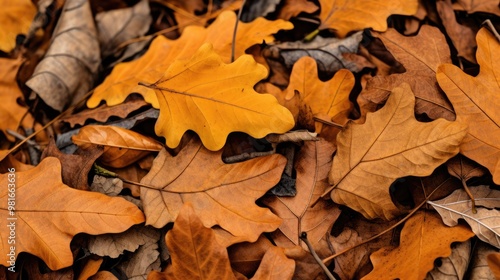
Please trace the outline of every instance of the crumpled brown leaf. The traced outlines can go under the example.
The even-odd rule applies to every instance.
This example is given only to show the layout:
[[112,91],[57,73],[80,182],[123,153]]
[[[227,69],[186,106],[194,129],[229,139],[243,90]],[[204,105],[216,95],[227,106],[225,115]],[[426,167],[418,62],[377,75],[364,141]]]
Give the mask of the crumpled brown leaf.
[[96,29],[88,0],[67,0],[65,4],[52,38],[52,43],[43,59],[37,66],[32,76],[26,83],[47,105],[60,112],[67,107],[81,100],[84,95],[94,86],[94,83],[101,61]]

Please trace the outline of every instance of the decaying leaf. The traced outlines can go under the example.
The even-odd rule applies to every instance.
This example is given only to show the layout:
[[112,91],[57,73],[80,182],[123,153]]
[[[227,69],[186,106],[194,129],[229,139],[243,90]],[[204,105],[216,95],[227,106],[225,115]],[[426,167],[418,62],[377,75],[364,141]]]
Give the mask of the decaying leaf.
[[337,218],[340,213],[339,209],[329,201],[321,201],[312,208],[311,203],[323,193],[328,186],[327,177],[331,165],[332,155],[335,149],[333,145],[324,140],[319,141],[310,141],[306,142],[299,153],[296,157],[295,169],[297,174],[296,181],[296,185],[297,193],[295,197],[270,197],[264,198],[263,202],[276,214],[284,220],[278,229],[288,238],[289,244],[277,244],[283,247],[291,247],[295,245],[301,245],[306,249],[308,248],[304,243],[300,241],[300,236],[302,232],[306,232],[309,240],[315,248],[321,239],[328,233],[333,223]]
[[[61,165],[56,158],[50,157],[45,159],[35,168],[22,172],[16,172],[16,197],[14,215],[10,215],[8,204],[8,195],[9,173],[0,175],[0,183],[6,187],[0,189],[1,206],[0,216],[4,221],[8,221],[15,231],[16,245],[15,243],[14,257],[23,252],[28,252],[41,258],[51,269],[55,270],[70,266],[73,262],[73,256],[70,250],[70,243],[73,236],[78,233],[98,234],[122,232],[133,225],[144,221],[144,215],[136,206],[120,198],[113,198],[97,193],[72,189],[63,184],[61,180]],[[9,255],[12,249],[5,241],[0,247],[2,265],[9,266]],[[2,240],[9,240],[9,231],[3,229],[0,234]],[[6,220],[12,218],[16,220]]]
[[451,255],[451,250],[450,246],[452,242],[458,242],[467,240],[475,235],[465,226],[459,225],[450,228],[442,224],[441,220],[437,214],[429,212],[418,212],[406,222],[401,234],[401,238],[400,245],[395,248],[384,248],[372,254],[370,258],[374,267],[373,271],[364,277],[363,280],[380,279],[424,279],[429,271],[433,268],[435,259],[439,257],[445,257]]
[[125,261],[121,262],[117,267],[124,272],[127,279],[134,280],[143,280],[147,278],[148,274],[152,271],[156,271],[160,269],[160,260],[159,256],[160,254],[158,250],[159,249],[158,242],[160,235],[158,231],[150,232],[152,234],[145,238],[146,240],[145,244],[141,245],[138,250],[133,253],[132,256]]
[[80,101],[85,94],[92,88],[101,62],[96,29],[91,11],[89,2],[86,0],[67,0],[65,4],[57,26],[54,32],[52,42],[42,61],[37,66],[31,78],[26,83],[45,103],[57,111],[61,111],[70,105]]
[[491,209],[500,206],[500,191],[492,189],[484,185],[469,188],[477,206],[483,206],[477,208],[477,213],[473,213],[471,201],[467,193],[462,189],[458,189],[446,198],[436,201],[428,201],[428,204],[432,205],[441,216],[445,224],[449,226],[454,226],[458,223],[458,219],[464,219],[470,226],[478,238],[500,249],[500,228],[497,226],[500,221],[500,211],[496,209]]
[[412,15],[417,12],[418,4],[418,0],[412,0],[408,1],[402,0],[387,1],[381,0],[368,1],[358,0],[319,0],[321,8],[320,16],[321,22],[319,29],[332,28],[339,37],[344,37],[350,32],[360,30],[366,28],[372,28],[377,31],[385,31],[387,28],[387,17],[393,14],[406,15]]
[[329,181],[332,186],[331,198],[336,202],[347,206],[361,213],[368,218],[374,218],[378,217],[390,220],[400,213],[392,201],[389,194],[389,186],[398,178],[409,176],[426,176],[431,174],[434,169],[459,152],[458,146],[466,133],[466,126],[458,122],[451,122],[441,119],[428,123],[422,123],[415,120],[414,113],[415,99],[409,85],[404,83],[399,87],[395,88],[383,108],[376,112],[368,115],[364,124],[348,123],[344,130],[337,136],[338,149],[333,161]]
[[[97,87],[87,103],[88,108],[96,108],[103,99],[110,106],[122,103],[128,95],[134,92],[141,94],[148,103],[152,104],[156,108],[160,107],[154,90],[138,85],[139,82],[148,83],[153,83],[160,79],[174,60],[190,58],[195,51],[205,43],[211,43],[218,54],[222,56],[222,60],[226,63],[230,62],[233,28],[237,16],[232,12],[222,12],[208,28],[196,26],[190,26],[185,29],[180,38],[176,40],[169,40],[162,36],[156,37],[147,52],[139,60],[118,64],[102,84]],[[290,29],[294,26],[290,23],[282,20],[270,21],[260,18],[250,23],[242,23],[238,24],[237,42],[235,52],[236,58],[244,54],[246,49],[255,44],[262,43],[263,40],[269,42],[273,40],[272,34],[281,29]]]
[[[254,202],[279,182],[285,163],[284,157],[276,154],[264,157],[256,158],[240,163],[224,164],[221,158],[222,151],[212,152],[204,148],[199,141],[192,140],[187,146],[182,149],[176,157],[171,157],[165,150],[161,151],[155,160],[149,173],[140,182],[150,187],[141,187],[141,198],[147,218],[146,224],[159,228],[176,219],[182,206],[186,202],[191,202],[196,213],[201,219],[205,227],[210,227],[217,225],[231,233],[239,242],[246,241],[254,242],[262,232],[269,232],[278,228],[281,220],[268,209],[258,207]],[[226,245],[234,243],[226,240]]]
[[388,76],[378,75],[367,81],[366,89],[362,91],[358,97],[358,101],[363,117],[368,112],[372,112],[385,102],[393,88],[404,82],[409,83],[416,98],[416,106],[415,110],[417,114],[425,114],[432,119],[444,118],[451,121],[455,119],[455,115],[452,106],[438,86],[436,78],[436,71],[439,65],[443,63],[451,63],[450,52],[445,36],[435,27],[424,25],[416,36],[409,37],[399,34],[396,30],[391,28],[387,32],[381,33],[372,32],[374,36],[379,38],[394,57],[399,62],[404,66],[407,72],[392,74]]
[[[0,34],[0,50],[8,53],[16,46],[16,36],[19,34],[26,34],[36,13],[36,8],[30,0],[18,0],[14,1],[10,0],[1,0],[0,4],[2,8],[0,12]],[[4,77],[1,74],[0,77]]]
[[89,188],[91,191],[98,192],[105,194],[109,196],[117,196],[123,189],[123,181],[117,178],[109,178],[97,175],[95,175],[93,179],[93,181]]
[[274,97],[268,94],[259,94],[253,90],[253,86],[267,75],[265,67],[256,63],[250,55],[241,56],[233,63],[226,65],[209,44],[205,44],[188,60],[178,60],[172,63],[163,76],[156,82],[148,86],[155,90],[160,105],[160,114],[155,127],[156,134],[165,137],[167,146],[171,148],[177,147],[182,137],[187,130],[191,130],[197,133],[206,148],[214,151],[222,148],[229,133],[236,131],[244,132],[256,138],[261,138],[270,133],[285,133],[295,125],[291,114],[286,108],[281,106]]
[[500,115],[497,110],[500,106],[499,84],[500,66],[500,45],[493,35],[491,35],[487,29],[483,28],[477,33],[478,50],[476,56],[481,70],[476,77],[469,76],[457,67],[451,64],[444,64],[438,67],[436,76],[440,86],[445,92],[447,96],[452,103],[457,116],[469,125],[468,132],[460,146],[460,153],[484,166],[492,173],[494,183],[500,184]]
[[133,131],[114,126],[109,126],[87,125],[80,129],[78,133],[71,138],[74,143],[82,148],[88,147],[90,145],[99,145],[104,146],[104,152],[100,159],[103,164],[113,167],[120,168],[131,164],[147,155],[151,152],[156,152],[164,148],[161,144],[154,140]]
[[172,230],[167,233],[166,238],[167,245],[171,254],[172,265],[168,266],[164,273],[152,272],[147,279],[177,279],[181,280],[188,279],[219,279],[223,280],[230,279],[236,279],[231,268],[226,248],[219,244],[216,240],[215,234],[213,229],[205,227],[202,221],[191,204],[187,202],[179,213]]

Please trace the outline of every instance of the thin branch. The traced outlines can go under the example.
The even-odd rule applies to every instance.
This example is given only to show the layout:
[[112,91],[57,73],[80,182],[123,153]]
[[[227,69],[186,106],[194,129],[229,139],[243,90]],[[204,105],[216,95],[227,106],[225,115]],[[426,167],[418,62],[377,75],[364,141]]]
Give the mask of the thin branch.
[[231,63],[234,62],[235,57],[235,53],[236,37],[238,25],[239,22],[244,8],[246,3],[246,0],[243,0],[240,10],[239,10],[233,33],[232,41],[231,56]]
[[310,252],[316,261],[321,267],[330,280],[336,280],[336,279],[325,265],[324,263],[317,254],[312,246],[312,245],[307,238],[307,234],[306,232],[302,232],[300,236],[300,239],[305,242]]
[[497,31],[493,24],[492,23],[490,19],[486,19],[482,24],[482,25],[486,25],[488,28],[493,34],[496,38],[499,43],[500,41],[500,35]]

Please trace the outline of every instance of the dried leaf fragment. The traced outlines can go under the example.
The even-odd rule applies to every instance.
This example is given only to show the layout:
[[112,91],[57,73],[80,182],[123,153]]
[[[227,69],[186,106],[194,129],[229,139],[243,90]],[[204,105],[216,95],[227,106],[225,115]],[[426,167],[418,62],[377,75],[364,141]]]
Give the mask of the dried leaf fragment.
[[205,44],[188,60],[177,60],[168,68],[163,77],[148,87],[154,89],[160,105],[160,114],[155,127],[156,134],[166,137],[166,145],[173,149],[178,145],[182,137],[187,130],[192,130],[198,133],[205,147],[213,151],[221,149],[225,143],[227,136],[230,132],[239,131],[244,132],[256,138],[261,138],[270,133],[285,133],[294,126],[294,121],[290,112],[279,104],[275,98],[268,94],[259,94],[253,90],[253,86],[267,75],[265,67],[256,63],[250,55],[243,55],[232,64],[225,64],[210,44]]
[[399,87],[395,88],[383,108],[376,112],[368,115],[364,124],[348,123],[346,127],[337,137],[337,153],[334,158],[328,182],[334,186],[330,197],[336,202],[347,206],[361,213],[366,217],[371,219],[378,217],[390,220],[400,212],[393,203],[389,194],[389,186],[398,178],[409,176],[426,176],[431,174],[434,169],[459,152],[458,146],[466,133],[467,127],[461,122],[451,122],[441,119],[428,123],[422,123],[417,121],[414,116],[414,110],[415,98],[408,84],[403,83]]

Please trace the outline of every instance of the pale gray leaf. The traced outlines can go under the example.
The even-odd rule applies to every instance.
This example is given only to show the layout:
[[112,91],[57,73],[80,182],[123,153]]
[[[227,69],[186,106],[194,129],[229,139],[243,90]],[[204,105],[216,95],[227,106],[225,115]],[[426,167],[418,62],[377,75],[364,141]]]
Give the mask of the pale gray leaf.
[[246,10],[242,14],[241,20],[245,22],[249,22],[254,20],[259,17],[264,17],[270,13],[274,12],[275,11],[277,6],[281,1],[282,0],[253,0],[250,5],[245,6]]
[[96,175],[95,175],[93,179],[93,181],[90,187],[90,190],[95,192],[99,192],[105,194],[109,196],[117,196],[123,189],[123,181],[117,178],[107,178],[102,176]]
[[460,280],[464,279],[464,275],[467,270],[470,259],[471,251],[471,241],[467,239],[467,241],[459,243],[452,248],[452,252],[450,256],[445,258],[440,258],[440,265],[434,267],[434,269],[427,274],[426,280]]
[[149,242],[145,244],[140,246],[138,250],[133,254],[129,260],[122,262],[117,267],[122,270],[126,275],[128,280],[146,280],[149,272],[153,270],[161,270],[160,266],[161,262],[159,256],[158,246],[157,242],[159,238],[159,233],[158,238],[155,242]]
[[51,44],[45,56],[35,69],[34,74],[26,83],[45,103],[57,111],[61,111],[65,108],[79,101],[93,86],[98,69],[101,62],[96,30],[90,6],[87,0],[67,0],[54,32]]
[[472,257],[470,268],[470,280],[484,280],[495,279],[495,278],[487,262],[487,255],[499,252],[495,248],[488,245],[482,242],[478,242],[476,246],[475,251]]

